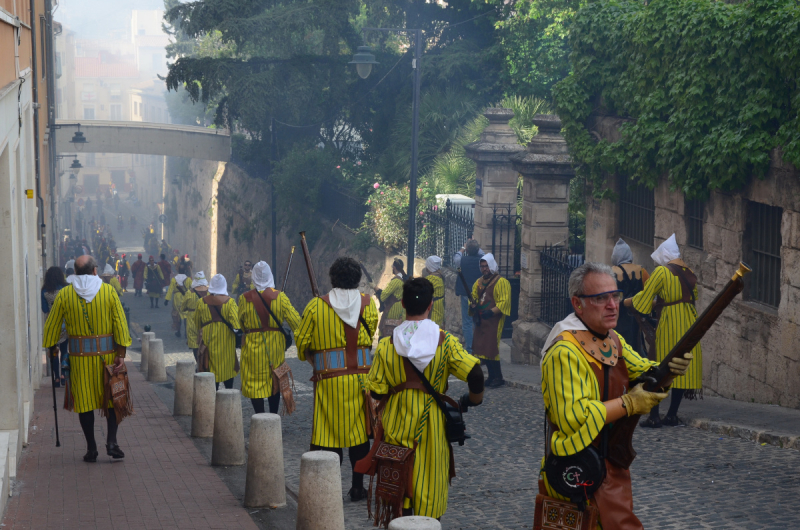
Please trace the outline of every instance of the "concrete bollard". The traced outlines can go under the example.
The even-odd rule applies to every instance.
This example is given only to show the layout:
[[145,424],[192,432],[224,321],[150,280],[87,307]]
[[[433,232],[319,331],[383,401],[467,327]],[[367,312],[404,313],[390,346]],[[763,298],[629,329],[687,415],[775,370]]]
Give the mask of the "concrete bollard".
[[441,530],[442,527],[440,522],[433,518],[421,516],[409,516],[395,519],[391,521],[388,527],[388,530]]
[[216,394],[211,463],[212,466],[231,466],[244,464],[245,455],[241,397],[240,391],[235,389],[220,389]]
[[182,360],[177,362],[176,367],[176,373],[174,391],[174,402],[173,415],[192,415],[193,390],[193,376],[195,372],[195,362],[192,360]]
[[263,413],[253,415],[251,419],[245,488],[244,507],[273,508],[286,506],[286,497],[281,425],[281,417],[276,414]]
[[141,342],[141,354],[140,369],[146,376],[148,373],[148,365],[149,345],[149,341],[155,338],[155,332],[143,332]]
[[344,520],[340,464],[338,454],[328,451],[313,451],[304,453],[301,458],[300,481],[298,497],[297,523],[296,530],[345,530]]
[[166,382],[167,379],[163,343],[163,339],[150,339],[149,344],[148,362],[147,381],[156,382]]
[[201,372],[193,375],[193,389],[191,437],[209,438],[213,436],[214,432],[215,401],[216,397],[215,380],[214,374],[209,372]]

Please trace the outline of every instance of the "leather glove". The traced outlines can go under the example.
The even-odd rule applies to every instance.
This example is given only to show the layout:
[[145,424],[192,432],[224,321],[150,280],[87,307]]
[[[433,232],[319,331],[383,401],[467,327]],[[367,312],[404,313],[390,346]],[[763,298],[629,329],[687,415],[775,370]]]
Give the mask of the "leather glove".
[[621,397],[624,403],[626,410],[628,416],[637,415],[641,415],[649,413],[652,408],[662,400],[667,397],[667,393],[658,393],[646,391],[641,383],[632,389],[626,394]]
[[495,316],[494,313],[490,310],[488,309],[481,312],[481,318],[485,320],[491,319]]
[[165,300],[164,303],[165,308],[167,305],[168,307],[169,301],[169,300]]
[[668,364],[670,371],[673,375],[680,376],[684,375],[688,369],[691,362],[693,358],[693,354],[690,352],[685,354],[683,358],[677,357],[673,358]]

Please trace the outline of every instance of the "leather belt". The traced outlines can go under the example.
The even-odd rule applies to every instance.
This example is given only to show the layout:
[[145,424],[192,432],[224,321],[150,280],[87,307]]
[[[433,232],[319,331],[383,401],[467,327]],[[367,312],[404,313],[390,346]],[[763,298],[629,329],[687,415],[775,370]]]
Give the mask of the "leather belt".
[[356,350],[358,366],[348,367],[346,361],[346,353],[344,348],[323,350],[312,352],[314,356],[314,374],[311,380],[316,381],[333,377],[337,377],[346,375],[365,374],[369,372],[372,363],[371,348],[363,348],[361,347]]
[[252,333],[262,332],[273,331],[282,331],[281,329],[274,327],[263,327],[261,328],[243,329],[242,331],[244,335],[246,335]]
[[100,356],[115,353],[115,345],[112,333],[107,335],[81,336],[69,337],[69,350],[70,355],[81,356]]

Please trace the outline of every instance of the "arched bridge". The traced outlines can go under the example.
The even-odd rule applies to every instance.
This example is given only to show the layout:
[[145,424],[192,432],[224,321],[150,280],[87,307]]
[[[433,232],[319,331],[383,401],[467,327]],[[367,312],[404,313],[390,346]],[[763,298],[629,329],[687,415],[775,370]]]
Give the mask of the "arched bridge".
[[171,156],[229,162],[231,153],[231,139],[228,131],[191,126],[141,122],[123,122],[92,120],[80,121],[80,130],[88,141],[80,147],[70,142],[78,128],[76,121],[56,120],[56,148],[59,153],[121,153]]

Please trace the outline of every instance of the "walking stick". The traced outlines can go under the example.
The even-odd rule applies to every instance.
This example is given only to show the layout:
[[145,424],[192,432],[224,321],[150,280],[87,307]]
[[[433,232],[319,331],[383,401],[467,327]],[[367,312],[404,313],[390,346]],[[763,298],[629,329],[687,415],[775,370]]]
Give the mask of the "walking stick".
[[[54,404],[53,408],[54,408],[55,427],[56,437],[56,447],[60,447],[60,442],[58,426],[57,410],[56,387],[56,377],[55,370],[51,369],[51,377],[53,398]],[[57,346],[53,353],[58,351]]]

